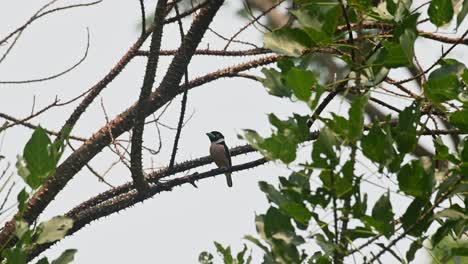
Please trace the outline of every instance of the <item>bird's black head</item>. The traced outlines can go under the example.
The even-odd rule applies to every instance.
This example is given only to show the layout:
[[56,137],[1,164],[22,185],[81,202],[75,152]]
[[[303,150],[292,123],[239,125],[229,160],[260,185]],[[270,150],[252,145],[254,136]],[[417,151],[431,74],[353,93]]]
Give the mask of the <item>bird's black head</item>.
[[223,134],[217,131],[212,131],[208,133],[205,134],[209,137],[209,138],[211,142],[221,141],[225,139],[224,138]]

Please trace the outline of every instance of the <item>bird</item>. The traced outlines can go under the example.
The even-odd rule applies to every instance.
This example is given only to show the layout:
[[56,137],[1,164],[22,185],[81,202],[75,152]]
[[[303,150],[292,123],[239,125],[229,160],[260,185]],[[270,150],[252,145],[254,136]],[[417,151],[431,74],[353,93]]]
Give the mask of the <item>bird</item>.
[[[231,160],[231,156],[228,148],[225,142],[223,134],[217,131],[213,131],[206,133],[211,143],[209,151],[210,151],[210,155],[214,161],[217,166],[221,168],[230,168],[232,165]],[[225,173],[226,178],[228,187],[232,187],[232,179],[230,171],[229,173]]]

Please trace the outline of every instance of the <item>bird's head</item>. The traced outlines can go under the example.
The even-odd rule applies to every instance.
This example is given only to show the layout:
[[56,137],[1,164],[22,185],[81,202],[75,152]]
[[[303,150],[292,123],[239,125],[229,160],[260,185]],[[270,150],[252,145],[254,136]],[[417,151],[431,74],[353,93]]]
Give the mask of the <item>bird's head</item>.
[[212,131],[205,134],[209,137],[209,138],[211,142],[221,142],[225,139],[224,138],[223,134],[217,131]]

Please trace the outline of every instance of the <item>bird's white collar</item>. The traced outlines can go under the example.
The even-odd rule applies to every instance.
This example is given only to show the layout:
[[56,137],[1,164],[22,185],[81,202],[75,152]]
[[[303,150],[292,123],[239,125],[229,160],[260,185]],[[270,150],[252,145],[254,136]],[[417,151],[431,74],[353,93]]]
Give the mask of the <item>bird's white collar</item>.
[[221,138],[212,143],[219,144],[224,142],[224,140],[225,139]]

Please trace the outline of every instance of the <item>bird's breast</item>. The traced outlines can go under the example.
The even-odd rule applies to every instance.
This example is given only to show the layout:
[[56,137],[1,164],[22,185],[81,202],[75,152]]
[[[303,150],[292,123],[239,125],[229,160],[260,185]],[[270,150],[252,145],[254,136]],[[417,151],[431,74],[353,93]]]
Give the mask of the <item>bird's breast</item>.
[[210,147],[210,154],[213,159],[215,163],[218,167],[229,167],[229,161],[225,152],[225,150],[224,146],[220,144],[212,143]]

